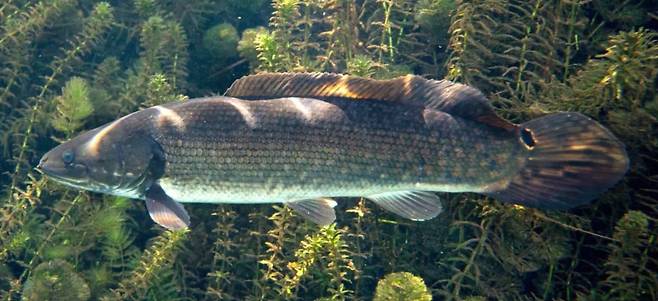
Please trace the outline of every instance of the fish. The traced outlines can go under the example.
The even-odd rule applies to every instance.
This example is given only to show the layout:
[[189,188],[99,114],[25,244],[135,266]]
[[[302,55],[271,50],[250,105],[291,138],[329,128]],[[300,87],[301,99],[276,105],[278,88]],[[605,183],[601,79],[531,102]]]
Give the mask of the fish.
[[190,217],[182,203],[226,203],[249,204],[283,203],[299,215],[319,225],[329,225],[335,221],[335,198],[362,197],[399,216],[416,221],[431,220],[443,211],[437,192],[470,192],[482,194],[504,202],[548,210],[565,210],[587,204],[620,181],[629,168],[629,160],[624,146],[609,130],[583,114],[572,112],[558,112],[517,124],[500,117],[484,94],[474,87],[446,80],[433,80],[414,75],[382,80],[330,73],[261,73],[240,78],[222,95],[169,103],[142,109],[68,140],[43,155],[37,167],[50,179],[78,189],[144,200],[150,217],[166,229],[180,229],[190,226]]

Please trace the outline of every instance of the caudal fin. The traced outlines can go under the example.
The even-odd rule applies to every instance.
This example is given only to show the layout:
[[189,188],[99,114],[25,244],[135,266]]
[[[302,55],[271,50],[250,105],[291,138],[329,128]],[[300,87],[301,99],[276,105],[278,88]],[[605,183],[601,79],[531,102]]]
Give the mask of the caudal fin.
[[488,193],[499,200],[535,207],[554,209],[565,209],[588,203],[619,181],[628,169],[629,161],[623,145],[613,134],[595,121],[579,113],[558,113],[529,121],[520,125],[521,129],[520,137],[530,150],[530,154],[525,165],[504,190]]

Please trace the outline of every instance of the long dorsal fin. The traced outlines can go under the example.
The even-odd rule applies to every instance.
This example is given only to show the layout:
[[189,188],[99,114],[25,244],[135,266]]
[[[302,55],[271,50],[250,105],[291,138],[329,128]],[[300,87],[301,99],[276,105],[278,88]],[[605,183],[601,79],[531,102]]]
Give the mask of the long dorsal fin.
[[387,80],[378,80],[346,75],[330,73],[263,73],[244,77],[235,81],[224,95],[244,99],[271,99],[285,97],[307,97],[330,101],[334,99],[365,100],[374,100],[406,103],[410,105],[430,108],[463,118],[483,123],[495,127],[511,130],[517,128],[514,124],[496,115],[493,108],[485,96],[478,90],[469,86],[445,80],[430,80],[414,75],[409,75]]

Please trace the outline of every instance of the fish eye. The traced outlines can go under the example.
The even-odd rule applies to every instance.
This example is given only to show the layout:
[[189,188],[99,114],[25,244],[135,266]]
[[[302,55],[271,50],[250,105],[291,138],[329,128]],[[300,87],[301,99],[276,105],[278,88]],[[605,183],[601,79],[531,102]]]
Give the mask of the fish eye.
[[67,150],[62,153],[62,159],[65,164],[70,164],[72,163],[74,159],[74,155],[72,151],[68,150]]

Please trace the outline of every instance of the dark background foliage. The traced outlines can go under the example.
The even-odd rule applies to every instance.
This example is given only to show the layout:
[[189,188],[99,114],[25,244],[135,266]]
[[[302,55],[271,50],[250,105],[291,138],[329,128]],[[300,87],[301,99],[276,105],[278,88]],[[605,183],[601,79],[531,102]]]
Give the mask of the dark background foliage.
[[[655,300],[658,296],[658,227],[658,140],[657,135],[658,5],[655,1],[505,0],[367,0],[183,1],[165,0],[101,1],[87,0],[7,0],[0,3],[0,293],[1,300],[300,300],[391,299],[396,291],[426,299],[423,282],[405,271],[421,277],[435,300]],[[542,211],[501,203],[473,194],[441,194],[446,211],[432,221],[420,223],[399,219],[360,199],[339,199],[337,224],[322,229],[308,223],[283,206],[187,205],[194,222],[189,231],[166,232],[151,222],[141,202],[69,189],[45,179],[33,169],[41,154],[68,138],[143,107],[221,93],[238,77],[258,71],[327,71],[386,79],[410,73],[458,81],[481,89],[504,116],[518,123],[554,111],[580,111],[602,122],[625,143],[633,164],[625,180],[590,205],[566,212]],[[375,292],[379,279],[386,278]]]

